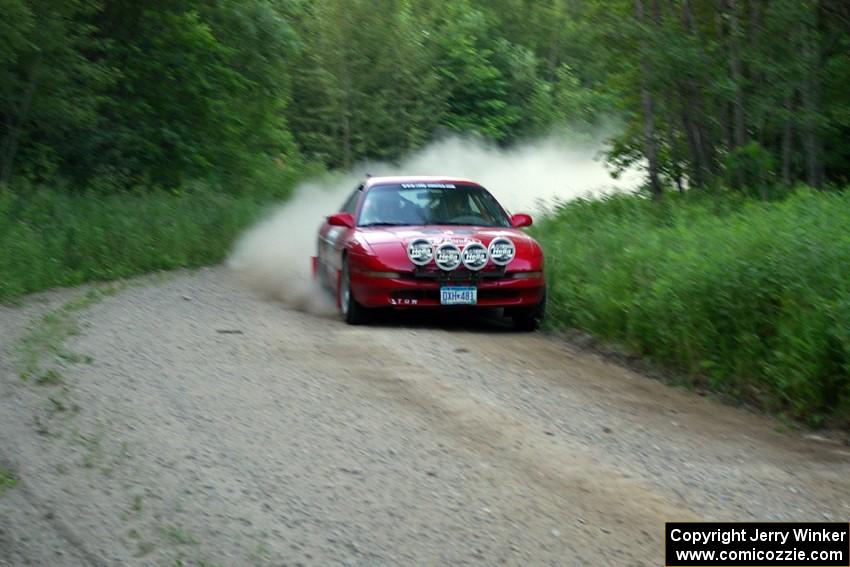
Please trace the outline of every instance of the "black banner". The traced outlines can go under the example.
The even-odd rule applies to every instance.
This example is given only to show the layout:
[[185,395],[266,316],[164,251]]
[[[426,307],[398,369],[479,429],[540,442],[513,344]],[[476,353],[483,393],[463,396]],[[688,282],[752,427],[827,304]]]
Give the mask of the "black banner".
[[684,522],[665,524],[665,566],[670,567],[692,567],[715,566],[742,567],[850,567],[850,524],[831,522],[797,522],[709,523]]

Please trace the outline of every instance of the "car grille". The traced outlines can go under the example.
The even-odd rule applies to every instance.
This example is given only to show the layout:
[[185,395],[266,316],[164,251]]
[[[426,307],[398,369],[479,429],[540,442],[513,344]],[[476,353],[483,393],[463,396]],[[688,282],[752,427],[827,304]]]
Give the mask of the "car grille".
[[424,279],[437,280],[441,282],[458,282],[473,283],[487,279],[496,279],[505,277],[505,268],[492,269],[479,271],[472,271],[462,268],[451,271],[445,271],[428,267],[430,268],[418,268],[412,274],[412,279]]

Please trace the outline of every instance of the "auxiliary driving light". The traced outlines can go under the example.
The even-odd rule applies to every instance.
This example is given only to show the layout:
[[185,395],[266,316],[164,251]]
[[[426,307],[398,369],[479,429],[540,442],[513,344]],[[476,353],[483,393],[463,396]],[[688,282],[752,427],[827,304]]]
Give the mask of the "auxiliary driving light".
[[504,266],[511,262],[515,258],[516,251],[514,243],[510,239],[503,237],[497,237],[491,241],[488,251],[490,258],[495,265]]
[[422,266],[426,265],[434,258],[434,249],[431,243],[427,240],[423,238],[419,238],[410,242],[407,248],[407,253],[409,258],[415,265]]
[[437,247],[435,254],[435,261],[438,267],[446,271],[454,270],[460,266],[462,262],[460,249],[455,245],[449,242],[446,242]]
[[461,257],[463,265],[468,269],[472,271],[477,271],[482,269],[486,266],[488,259],[488,253],[487,248],[483,246],[483,244],[477,242],[473,242],[464,247]]

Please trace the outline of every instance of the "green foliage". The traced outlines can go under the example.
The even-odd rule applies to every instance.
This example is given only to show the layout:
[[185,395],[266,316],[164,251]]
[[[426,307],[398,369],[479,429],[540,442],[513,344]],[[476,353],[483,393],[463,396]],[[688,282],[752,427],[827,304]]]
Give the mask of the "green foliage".
[[393,160],[447,131],[475,134],[483,138],[505,143],[547,132],[562,123],[596,124],[601,120],[590,113],[607,108],[608,99],[584,87],[565,65],[551,70],[534,47],[500,31],[504,16],[490,5],[463,0],[446,3],[421,0],[375,2],[339,0],[320,0],[290,10],[303,47],[291,68],[293,80],[293,102],[286,112],[300,148],[309,159],[319,160],[332,167],[349,167],[354,161],[375,158]]
[[365,1],[321,0],[292,12],[304,46],[291,68],[293,79],[293,101],[288,116],[300,146],[308,157],[335,167],[348,167],[356,160],[366,158],[395,158],[427,141],[440,118],[442,94],[427,45],[429,34],[407,3]]
[[597,202],[579,201],[563,205],[535,229],[546,250],[550,285],[550,324],[557,327],[576,326],[624,343],[639,352],[686,373],[714,387],[818,423],[831,416],[850,424],[850,287],[845,269],[850,263],[850,192],[831,194],[800,190],[784,200],[766,203],[729,196],[718,199],[692,194],[655,203],[640,197],[620,196]]
[[29,186],[22,196],[0,191],[0,301],[54,286],[69,286],[92,280],[110,280],[153,271],[205,265],[221,261],[238,235],[273,197],[268,194],[234,196],[214,192],[203,186],[195,186],[179,192],[163,192],[103,194],[95,189],[79,194]]
[[645,164],[647,155],[657,155],[652,172],[662,180],[683,187],[727,185],[738,189],[803,181],[815,186],[850,180],[846,139],[850,132],[850,96],[846,87],[850,69],[849,5],[842,1],[689,0],[683,3],[636,0],[534,2],[530,0],[315,0],[155,0],[147,2],[80,0],[0,0],[0,183],[19,177],[38,183],[67,182],[69,187],[97,186],[171,188],[202,179],[214,190],[243,191],[276,166],[295,176],[307,160],[343,169],[362,159],[396,159],[447,131],[473,134],[506,144],[558,129],[573,139],[596,139],[613,124],[622,125],[610,146],[610,160],[620,166]]
[[[628,127],[618,135],[610,156],[616,160],[633,160],[636,151],[639,164],[653,146],[660,156],[655,171],[660,178],[709,188],[724,182],[736,190],[771,183],[793,184],[800,181],[820,188],[829,180],[845,183],[850,177],[845,142],[849,132],[846,110],[850,97],[845,87],[848,70],[848,19],[850,6],[841,0],[820,0],[812,2],[743,0],[664,2],[645,0],[622,0],[614,2],[588,2],[578,21],[589,32],[584,43],[589,52],[579,55],[579,60],[601,62],[593,71],[603,78],[601,87],[615,100]],[[755,180],[746,179],[754,167],[759,170]]]
[[724,157],[724,168],[726,176],[726,182],[731,185],[735,184],[745,188],[763,188],[777,184],[776,162],[772,154],[754,140],[750,142],[731,151]]
[[72,152],[76,133],[92,128],[97,119],[97,106],[101,102],[100,90],[111,81],[109,69],[100,62],[87,58],[84,53],[94,47],[93,28],[86,22],[96,8],[87,0],[70,0],[66,2],[2,0],[0,10],[4,15],[0,28],[0,136],[0,183],[9,180],[16,168],[31,177],[48,178],[60,167],[64,154]]
[[220,188],[235,189],[250,181],[254,171],[284,162],[293,169],[302,165],[283,113],[290,96],[285,63],[294,50],[295,34],[279,13],[275,2],[261,0],[242,2],[197,0],[95,3],[89,0],[20,2],[16,0],[2,0],[4,11],[16,16],[0,25],[0,119],[0,183],[20,176],[39,183],[64,178],[76,186],[87,186],[99,178],[119,179],[121,185],[173,188],[195,179],[207,179]]
[[[495,65],[494,60],[499,55],[508,66],[513,62],[510,52],[511,46],[505,41],[492,41],[490,28],[484,14],[459,3],[448,7],[445,22],[436,40],[437,71],[441,87],[447,92],[444,126],[459,132],[473,132],[493,140],[501,140],[507,137],[510,129],[519,119],[519,110],[507,102],[508,79],[501,69]],[[499,49],[503,53],[496,53],[493,49]]]
[[0,466],[0,496],[3,496],[4,493],[11,489],[15,487],[17,483],[17,479],[15,475],[10,471]]
[[249,179],[256,168],[297,154],[282,113],[289,96],[283,61],[292,53],[293,32],[268,3],[259,0],[250,2],[202,2],[109,3],[101,13],[105,60],[121,74],[108,93],[102,116],[109,126],[99,128],[92,142],[98,162],[87,165],[87,169],[117,171],[148,184],[174,188],[192,179],[215,177],[219,183],[232,190]]

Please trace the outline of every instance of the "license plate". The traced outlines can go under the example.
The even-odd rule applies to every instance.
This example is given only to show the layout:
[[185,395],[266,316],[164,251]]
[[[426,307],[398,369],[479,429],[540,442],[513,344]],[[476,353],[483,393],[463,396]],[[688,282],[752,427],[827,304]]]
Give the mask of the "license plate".
[[477,288],[473,286],[447,286],[440,289],[440,299],[442,305],[473,305],[477,303]]

